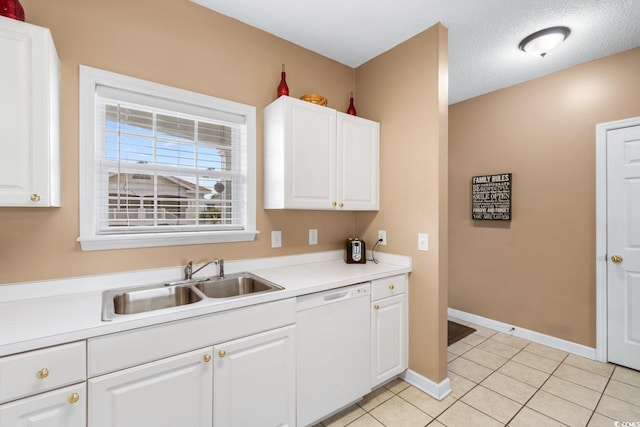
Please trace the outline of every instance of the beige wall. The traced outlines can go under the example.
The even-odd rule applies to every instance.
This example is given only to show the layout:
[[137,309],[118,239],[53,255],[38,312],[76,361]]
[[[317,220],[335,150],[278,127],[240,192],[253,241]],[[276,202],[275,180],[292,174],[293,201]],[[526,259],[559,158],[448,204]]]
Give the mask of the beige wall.
[[[344,238],[354,233],[355,214],[347,212],[328,212],[266,211],[262,209],[262,109],[273,100],[280,77],[281,63],[286,63],[290,94],[296,97],[312,92],[326,95],[331,107],[346,111],[350,92],[355,89],[354,70],[280,39],[199,6],[187,0],[116,0],[108,1],[86,0],[64,0],[48,1],[22,0],[28,22],[50,28],[61,60],[61,130],[63,207],[40,209],[0,208],[0,283],[6,283],[181,265],[189,259],[197,260],[218,257],[231,260],[343,248]],[[255,242],[142,249],[82,252],[76,240],[78,236],[78,64],[86,65],[253,105],[257,108],[257,153],[258,199],[257,226],[261,233]],[[275,250],[270,247],[270,230],[283,230],[283,247]],[[307,245],[309,227],[319,230],[319,245],[311,247]]]
[[[595,124],[640,115],[640,78],[640,47],[622,53],[450,106],[449,227],[450,256],[449,283],[449,306],[454,308],[592,347],[595,343]],[[472,175],[513,172],[512,209],[512,222],[471,221],[471,179]]]
[[[380,249],[385,252],[405,254],[413,256],[413,270],[410,276],[409,314],[410,318],[410,368],[436,382],[446,379],[447,243],[447,130],[447,73],[448,67],[447,30],[440,25],[436,25],[358,68],[356,73],[358,113],[381,122],[381,208],[379,214],[359,213],[356,217],[356,230],[368,242],[376,242],[378,230],[386,230],[388,245]],[[429,233],[429,252],[417,252],[418,232]]]

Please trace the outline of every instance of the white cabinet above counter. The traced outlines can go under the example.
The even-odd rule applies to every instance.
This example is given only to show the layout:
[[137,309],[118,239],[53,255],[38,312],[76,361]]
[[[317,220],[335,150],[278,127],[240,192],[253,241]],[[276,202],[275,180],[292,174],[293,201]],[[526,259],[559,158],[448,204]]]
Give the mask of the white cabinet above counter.
[[0,98],[0,206],[23,207],[56,207],[61,205],[60,186],[59,109],[59,61],[49,29],[0,16],[0,53],[5,60],[0,68],[0,80],[2,84],[2,94]]
[[380,123],[339,112],[333,109],[282,95],[264,109],[265,147],[265,209],[373,210],[379,210],[379,145]]

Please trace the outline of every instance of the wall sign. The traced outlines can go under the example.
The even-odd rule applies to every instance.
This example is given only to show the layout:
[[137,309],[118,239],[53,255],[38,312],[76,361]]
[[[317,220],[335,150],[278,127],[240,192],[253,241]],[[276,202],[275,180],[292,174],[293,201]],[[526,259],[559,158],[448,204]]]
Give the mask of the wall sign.
[[512,173],[500,174],[476,176],[472,177],[472,220],[504,220],[508,221],[512,219],[511,210],[511,195]]

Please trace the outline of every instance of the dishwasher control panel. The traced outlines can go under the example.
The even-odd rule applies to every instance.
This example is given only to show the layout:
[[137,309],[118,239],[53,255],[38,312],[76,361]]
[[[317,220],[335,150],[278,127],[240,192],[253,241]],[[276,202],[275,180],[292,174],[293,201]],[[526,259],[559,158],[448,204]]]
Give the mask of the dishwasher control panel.
[[355,296],[366,295],[370,294],[370,286],[368,285],[366,286],[364,286],[353,289],[352,292],[354,295]]
[[300,311],[328,304],[336,303],[354,298],[369,297],[371,293],[371,286],[370,282],[366,282],[353,285],[305,295],[296,298],[296,310]]

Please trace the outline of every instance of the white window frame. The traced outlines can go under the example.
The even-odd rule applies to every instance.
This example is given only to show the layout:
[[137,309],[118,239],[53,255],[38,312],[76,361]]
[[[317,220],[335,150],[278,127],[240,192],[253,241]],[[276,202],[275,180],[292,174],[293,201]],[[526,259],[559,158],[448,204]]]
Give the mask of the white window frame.
[[[79,121],[79,160],[80,178],[79,187],[80,235],[77,240],[84,251],[149,247],[249,241],[253,241],[258,232],[256,228],[256,107],[151,82],[86,66],[80,64],[79,94]],[[101,234],[97,233],[96,202],[97,196],[96,174],[98,173],[96,164],[96,86],[107,86],[152,96],[175,100],[204,108],[216,110],[222,114],[227,113],[244,116],[246,120],[247,146],[247,195],[244,230],[219,230],[185,231],[154,233]]]

